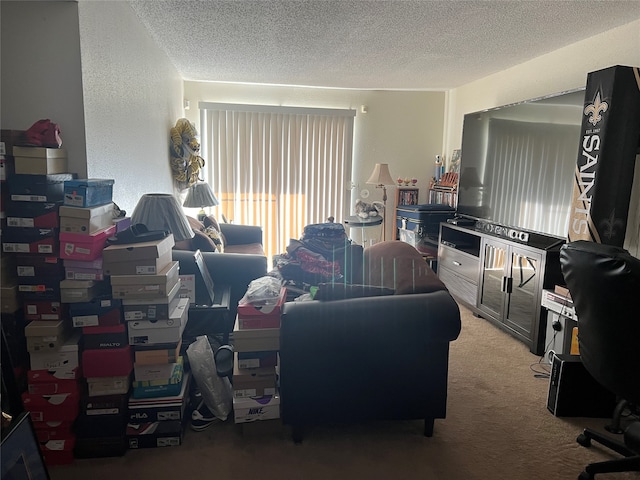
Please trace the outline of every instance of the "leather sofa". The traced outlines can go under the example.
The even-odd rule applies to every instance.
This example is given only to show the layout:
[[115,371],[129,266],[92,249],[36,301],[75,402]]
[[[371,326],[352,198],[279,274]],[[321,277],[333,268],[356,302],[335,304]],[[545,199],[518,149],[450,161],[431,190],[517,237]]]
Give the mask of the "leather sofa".
[[225,223],[218,223],[214,216],[208,215],[202,222],[192,217],[186,216],[195,235],[192,239],[177,242],[174,248],[176,250],[185,250],[194,251],[199,249],[202,252],[212,252],[218,250],[215,242],[222,242],[222,250],[226,253],[237,253],[246,254],[265,255],[263,244],[263,234],[262,227],[258,226],[245,225]]
[[424,436],[432,436],[435,419],[446,418],[449,344],[459,336],[461,328],[459,306],[430,269],[424,270],[425,263],[414,248],[404,243],[411,251],[393,241],[393,245],[378,247],[375,252],[387,249],[389,259],[406,269],[407,262],[417,262],[413,270],[423,272],[427,279],[420,288],[415,280],[418,274],[411,275],[414,286],[408,289],[398,284],[397,275],[393,282],[373,278],[380,257],[365,250],[365,277],[375,284],[393,287],[397,294],[336,300],[287,302],[283,307],[280,335],[280,376],[281,412],[283,423],[292,427],[294,441],[301,442],[305,427],[321,424],[373,420],[392,420],[424,419]]

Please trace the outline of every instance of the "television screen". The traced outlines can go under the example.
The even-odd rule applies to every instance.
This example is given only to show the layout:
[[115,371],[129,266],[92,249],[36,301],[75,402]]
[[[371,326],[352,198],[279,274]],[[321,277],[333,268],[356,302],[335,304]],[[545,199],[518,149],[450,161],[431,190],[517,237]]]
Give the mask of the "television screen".
[[581,89],[469,114],[464,117],[459,180],[457,213],[461,216],[487,220],[501,225],[563,238],[567,236],[574,175],[579,151],[584,89]]

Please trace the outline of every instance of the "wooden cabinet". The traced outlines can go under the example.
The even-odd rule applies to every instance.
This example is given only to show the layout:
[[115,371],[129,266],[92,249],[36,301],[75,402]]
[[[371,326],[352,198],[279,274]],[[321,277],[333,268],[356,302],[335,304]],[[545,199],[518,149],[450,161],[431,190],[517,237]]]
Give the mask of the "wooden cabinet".
[[534,234],[527,245],[468,227],[443,223],[440,228],[438,255],[438,275],[454,297],[474,312],[528,345],[531,352],[537,355],[544,354],[546,326],[546,315],[541,306],[542,290],[562,282],[559,261],[559,249],[561,242],[557,239]]

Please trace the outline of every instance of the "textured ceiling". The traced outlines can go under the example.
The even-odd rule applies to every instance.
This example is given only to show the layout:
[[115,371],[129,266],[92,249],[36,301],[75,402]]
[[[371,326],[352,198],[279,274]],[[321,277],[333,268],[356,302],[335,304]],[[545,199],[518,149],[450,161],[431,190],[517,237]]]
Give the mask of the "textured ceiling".
[[460,1],[366,0],[234,0],[129,0],[131,6],[156,41],[166,52],[185,80],[375,89],[450,89],[486,76],[640,18],[640,0],[623,1],[611,0],[509,0]]

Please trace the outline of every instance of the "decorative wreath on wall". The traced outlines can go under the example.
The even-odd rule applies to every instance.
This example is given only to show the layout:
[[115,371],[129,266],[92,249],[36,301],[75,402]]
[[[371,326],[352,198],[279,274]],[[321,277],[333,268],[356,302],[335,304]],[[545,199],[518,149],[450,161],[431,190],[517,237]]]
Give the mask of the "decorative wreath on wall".
[[195,125],[185,118],[180,118],[170,130],[171,144],[170,152],[171,156],[170,160],[173,177],[180,189],[187,189],[198,181],[200,169],[204,167],[204,159],[199,155],[200,145]]

